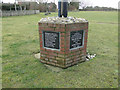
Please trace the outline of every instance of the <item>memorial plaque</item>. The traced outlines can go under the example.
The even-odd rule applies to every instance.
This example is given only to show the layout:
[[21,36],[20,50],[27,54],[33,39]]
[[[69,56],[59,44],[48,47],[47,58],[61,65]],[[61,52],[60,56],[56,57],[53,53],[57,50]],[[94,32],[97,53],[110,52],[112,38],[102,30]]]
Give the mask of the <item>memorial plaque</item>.
[[47,31],[43,31],[43,35],[44,47],[54,49],[60,49],[60,47],[59,40],[60,42],[59,38],[60,34],[59,36],[59,32],[55,32]]
[[79,30],[81,31],[74,31],[70,32],[70,49],[78,48],[82,46],[83,46],[83,42],[84,34],[84,30]]

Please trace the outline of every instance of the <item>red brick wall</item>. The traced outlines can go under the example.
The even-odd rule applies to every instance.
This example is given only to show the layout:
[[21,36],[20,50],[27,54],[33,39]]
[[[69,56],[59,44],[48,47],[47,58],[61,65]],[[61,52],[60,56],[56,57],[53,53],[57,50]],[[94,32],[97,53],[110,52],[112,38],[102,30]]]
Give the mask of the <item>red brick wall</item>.
[[[40,43],[40,49],[41,57],[40,59],[42,63],[44,63],[60,67],[65,68],[76,64],[80,62],[85,61],[86,53],[87,44],[88,32],[88,22],[82,22],[84,23],[79,23],[65,24],[61,24],[45,23],[39,23],[39,27]],[[60,32],[60,51],[47,49],[45,48],[43,48],[42,33],[43,29],[45,31],[49,31]],[[85,34],[84,41],[84,47],[78,49],[70,50],[70,32],[73,31],[78,31],[80,30],[84,30]]]

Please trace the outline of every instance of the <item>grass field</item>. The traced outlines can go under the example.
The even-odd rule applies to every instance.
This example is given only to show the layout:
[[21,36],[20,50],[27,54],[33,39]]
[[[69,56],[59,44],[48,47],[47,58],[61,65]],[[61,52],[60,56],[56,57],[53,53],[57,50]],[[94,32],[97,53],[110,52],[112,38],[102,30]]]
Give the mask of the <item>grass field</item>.
[[52,13],[51,15],[45,16],[44,13],[36,14],[38,15],[33,15],[6,17],[3,18],[3,28],[2,35],[3,45],[2,62],[3,70],[2,74],[3,88],[117,88],[118,86],[118,23],[117,18],[119,13],[115,12],[87,12],[82,11],[80,12],[69,12],[69,16],[71,16],[83,18],[87,19],[89,22],[89,27],[88,46],[87,50],[88,48],[89,53],[93,54],[97,54],[96,58],[95,58],[90,61],[78,64],[78,66],[74,66],[67,69],[62,69],[59,73],[55,72],[53,72],[45,67],[42,63],[34,57],[35,53],[39,52],[40,48],[39,47],[39,40],[38,25],[38,21],[42,18],[50,16],[57,16],[57,13]]

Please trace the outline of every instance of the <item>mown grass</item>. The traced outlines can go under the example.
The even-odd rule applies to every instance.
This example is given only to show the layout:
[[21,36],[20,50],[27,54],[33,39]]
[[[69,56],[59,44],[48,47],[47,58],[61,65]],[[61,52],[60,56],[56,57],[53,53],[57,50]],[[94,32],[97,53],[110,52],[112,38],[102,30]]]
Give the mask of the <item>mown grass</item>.
[[50,16],[57,16],[57,13],[53,13],[50,15],[46,16],[42,13],[36,15],[32,15],[8,17],[4,17],[3,20],[3,28],[2,33],[3,45],[2,62],[3,70],[2,74],[3,86],[5,88],[117,88],[118,86],[118,24],[117,19],[118,15],[117,12],[87,12],[82,11],[80,12],[69,12],[69,16],[79,17],[87,19],[89,22],[89,26],[88,47],[88,51],[92,54],[97,54],[97,57],[93,59],[90,61],[78,64],[78,66],[74,66],[67,69],[65,69],[58,73],[52,71],[48,69],[34,57],[35,53],[39,52],[40,48],[39,47],[39,40],[38,25],[38,21],[42,18]]

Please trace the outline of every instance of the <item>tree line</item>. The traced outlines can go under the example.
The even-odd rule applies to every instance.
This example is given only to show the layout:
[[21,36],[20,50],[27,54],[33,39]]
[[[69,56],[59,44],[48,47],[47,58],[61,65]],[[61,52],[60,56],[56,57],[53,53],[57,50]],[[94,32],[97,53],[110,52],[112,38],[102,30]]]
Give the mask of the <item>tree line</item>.
[[47,11],[51,12],[55,12],[57,8],[57,5],[54,3],[44,3],[30,2],[18,2],[18,4],[13,3],[15,4],[5,3],[3,3],[2,6],[2,11],[9,11],[13,10],[11,11],[22,10],[40,10],[40,12],[47,12]]
[[86,11],[117,11],[117,9],[109,7],[101,7],[97,6],[93,7],[92,6],[88,6],[85,8],[81,10]]
[[[39,10],[41,12],[53,12],[57,11],[57,5],[53,2],[49,3],[45,2],[44,3],[30,2],[18,2],[18,4],[14,3],[14,4],[7,3],[3,3],[2,6],[2,10],[8,10],[6,11],[17,10]],[[118,10],[110,7],[101,7],[97,6],[93,7],[92,6],[88,6],[84,3],[80,2],[69,2],[68,5],[68,11],[114,11]]]

